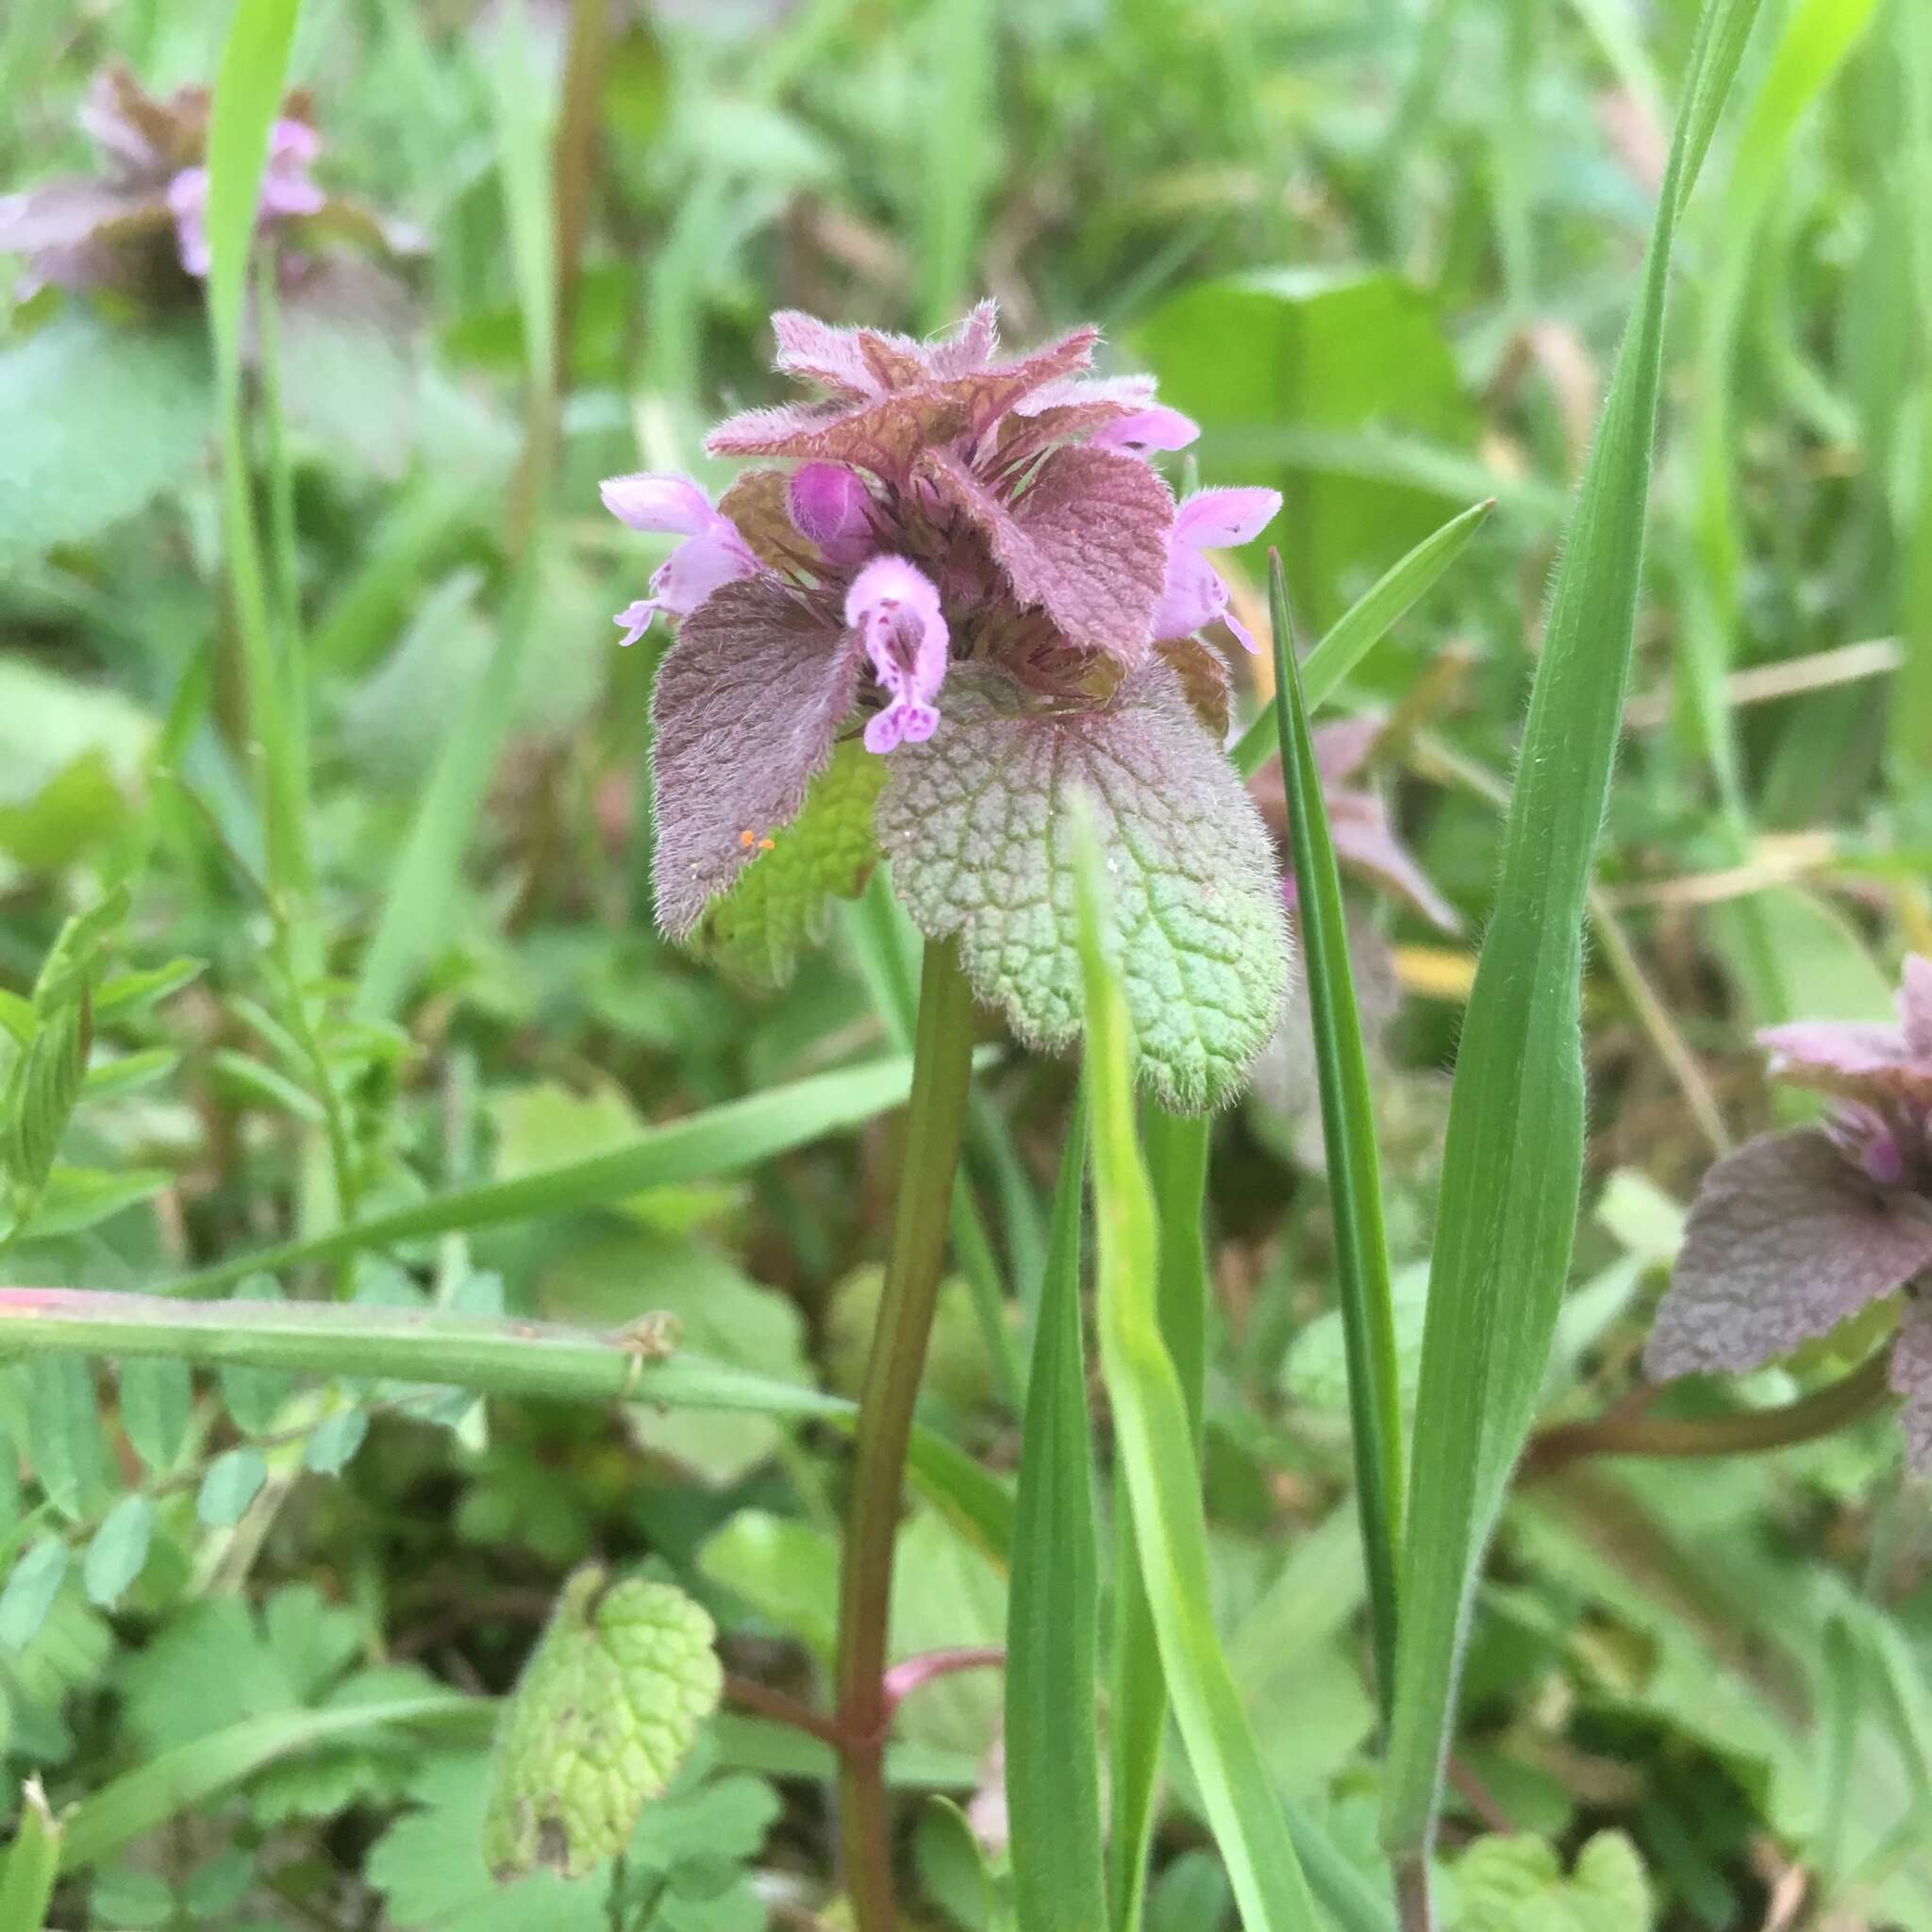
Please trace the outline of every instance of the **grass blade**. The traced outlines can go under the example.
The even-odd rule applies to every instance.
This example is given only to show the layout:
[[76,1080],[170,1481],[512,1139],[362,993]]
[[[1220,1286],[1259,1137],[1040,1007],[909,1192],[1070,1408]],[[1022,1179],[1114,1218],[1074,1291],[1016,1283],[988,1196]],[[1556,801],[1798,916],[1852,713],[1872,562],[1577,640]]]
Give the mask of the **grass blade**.
[[1087,1133],[1077,1102],[1055,1200],[1023,1431],[1007,1641],[1005,1760],[1018,1932],[1099,1932],[1107,1924],[1098,1747],[1098,1551],[1080,1304],[1083,1192]]
[[1158,1237],[1153,1191],[1141,1156],[1133,1105],[1132,1045],[1124,994],[1101,940],[1102,866],[1089,838],[1080,870],[1081,949],[1086,997],[1086,1054],[1091,1109],[1101,1354],[1151,1613],[1175,1712],[1218,1845],[1248,1932],[1318,1927],[1315,1907],[1254,1734],[1212,1623],[1208,1550],[1191,1425],[1179,1377],[1160,1333],[1157,1305]]
[[1579,999],[1585,905],[1627,683],[1657,405],[1666,284],[1677,213],[1738,58],[1757,0],[1714,0],[1702,18],[1636,309],[1625,332],[1554,589],[1506,831],[1495,907],[1468,1005],[1451,1104],[1418,1406],[1404,1566],[1395,1708],[1384,1797],[1383,1840],[1396,1861],[1408,1925],[1429,1924],[1424,1872],[1451,1729],[1457,1666],[1478,1568],[1510,1469],[1532,1418],[1570,1259],[1581,1185],[1584,1111]]
[[256,520],[243,420],[243,323],[259,195],[272,123],[279,110],[300,0],[248,0],[233,9],[209,108],[206,225],[210,258],[206,291],[215,361],[221,452],[223,524],[230,589],[245,678],[250,729],[259,748],[268,872],[273,888],[301,896],[311,883],[307,840],[307,759],[292,701],[293,676],[275,647],[261,538]]
[[508,1180],[449,1191],[399,1209],[314,1235],[244,1252],[209,1267],[161,1284],[162,1293],[203,1294],[257,1271],[275,1272],[426,1237],[595,1208],[642,1189],[732,1174],[903,1104],[910,1088],[910,1060],[899,1056],[813,1076],[709,1108],[647,1131],[625,1147]]
[[[1131,1513],[1122,1506],[1115,1516],[1114,1628],[1110,1666],[1113,1921],[1116,1932],[1134,1932],[1141,1924],[1161,1756],[1166,1738],[1169,1700],[1150,1607],[1147,1601]],[[1207,1118],[1175,1116],[1150,1103],[1143,1112],[1143,1140],[1158,1224],[1158,1303],[1161,1336],[1175,1367],[1197,1456],[1205,1398],[1207,1275],[1202,1220],[1211,1122]]]
[[1359,1017],[1355,994],[1339,874],[1294,654],[1285,581],[1278,553],[1270,552],[1270,602],[1276,679],[1275,708],[1287,797],[1337,1252],[1338,1292],[1345,1341],[1357,1505],[1369,1592],[1377,1696],[1386,1728],[1393,1698],[1397,1624],[1397,1553],[1400,1545],[1403,1441],[1394,1327],[1374,1123]]
[[[1301,666],[1305,703],[1311,712],[1326,700],[1370,651],[1446,571],[1462,552],[1496,506],[1491,497],[1472,507],[1432,533],[1393,565],[1332,627]],[[1229,755],[1243,777],[1253,776],[1277,746],[1277,727],[1271,712],[1264,709],[1247,727]]]

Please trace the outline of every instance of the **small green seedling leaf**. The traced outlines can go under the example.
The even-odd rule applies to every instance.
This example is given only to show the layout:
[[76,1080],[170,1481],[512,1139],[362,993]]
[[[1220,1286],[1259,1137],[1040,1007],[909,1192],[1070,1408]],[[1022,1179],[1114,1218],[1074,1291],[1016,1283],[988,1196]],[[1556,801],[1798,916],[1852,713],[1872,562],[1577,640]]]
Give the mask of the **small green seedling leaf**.
[[12,1568],[0,1597],[0,1650],[19,1652],[34,1640],[50,1611],[70,1566],[70,1553],[65,1542],[57,1537],[45,1537],[34,1543]]
[[1454,1867],[1460,1905],[1454,1932],[1647,1932],[1652,1921],[1651,1898],[1642,1865],[1630,1840],[1620,1832],[1599,1832],[1583,1846],[1573,1874],[1566,1879],[1555,1850],[1542,1839],[1527,1834],[1489,1836],[1474,1840]]
[[711,1621],[702,1608],[672,1586],[634,1578],[613,1583],[594,1565],[574,1574],[508,1704],[496,1749],[484,1836],[485,1861],[501,1883],[546,1867],[576,1878],[624,1848],[645,1804],[660,1795],[695,1740],[699,1724],[716,1707],[723,1688]]
[[155,1507],[146,1496],[135,1492],[123,1497],[107,1517],[91,1541],[83,1561],[83,1582],[90,1602],[106,1608],[115,1603],[140,1574],[147,1560],[155,1524]]
[[201,1521],[210,1527],[228,1528],[238,1523],[267,1479],[267,1462],[257,1449],[245,1446],[225,1453],[209,1468],[197,1495],[196,1509]]
[[366,1409],[349,1408],[327,1418],[311,1434],[305,1448],[304,1464],[312,1473],[327,1475],[339,1475],[358,1451],[368,1433],[369,1418]]
[[109,1465],[91,1366],[75,1357],[37,1357],[22,1366],[26,1385],[26,1433],[30,1464],[50,1505],[72,1522],[83,1519],[99,1507],[108,1493]]
[[185,1439],[192,1400],[192,1377],[186,1362],[171,1357],[127,1358],[119,1369],[120,1421],[129,1441],[148,1470],[158,1476],[172,1469]]
[[797,819],[771,835],[771,847],[743,870],[729,892],[707,908],[701,930],[703,943],[724,973],[757,991],[774,991],[789,982],[802,954],[823,941],[832,898],[856,898],[863,890],[878,854],[873,813],[890,761],[868,754],[856,741],[841,746],[812,785]]

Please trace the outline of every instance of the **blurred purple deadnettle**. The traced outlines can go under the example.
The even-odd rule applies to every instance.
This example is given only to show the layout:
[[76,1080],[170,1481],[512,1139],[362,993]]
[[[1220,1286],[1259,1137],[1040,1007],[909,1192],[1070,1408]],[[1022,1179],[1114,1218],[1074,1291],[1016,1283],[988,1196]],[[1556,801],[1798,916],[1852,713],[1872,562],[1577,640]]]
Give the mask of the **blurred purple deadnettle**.
[[[30,261],[23,293],[47,286],[84,290],[108,288],[159,301],[191,299],[208,270],[206,148],[210,98],[206,89],[186,86],[164,97],[147,94],[126,68],[115,64],[97,74],[77,119],[104,157],[98,175],[59,177],[0,199],[0,252],[25,254]],[[327,192],[309,176],[321,145],[307,95],[291,94],[272,129],[261,187],[258,223],[262,230],[300,222],[311,237],[339,236],[397,254],[419,252],[422,236],[360,203]]]
[[[325,205],[326,196],[308,173],[321,147],[315,130],[301,121],[283,118],[272,124],[259,192],[258,221],[263,228],[291,217],[318,214]],[[206,167],[196,166],[179,171],[169,184],[167,201],[175,222],[181,264],[192,276],[205,277],[211,264],[206,226],[208,178]]]
[[[1461,918],[1432,882],[1398,833],[1383,797],[1366,786],[1346,784],[1371,760],[1387,722],[1380,715],[1367,712],[1316,725],[1310,734],[1336,857],[1340,866],[1407,904],[1445,933],[1460,932]],[[1250,780],[1252,792],[1278,840],[1285,845],[1289,837],[1278,758],[1271,758]],[[1291,911],[1298,901],[1293,873],[1284,873],[1283,897]]]
[[1822,1336],[1874,1303],[1907,1290],[1890,1371],[1914,1466],[1932,1470],[1932,1301],[1915,1280],[1932,1274],[1932,959],[1915,956],[1907,959],[1897,1024],[1805,1022],[1760,1033],[1772,1077],[1831,1094],[1832,1108],[1823,1125],[1759,1136],[1709,1170],[1690,1212],[1684,1247],[1648,1344],[1645,1366],[1657,1376],[1754,1369]]
[[[1076,1029],[1079,1002],[1066,842],[1056,835],[1068,786],[1095,794],[1124,855],[1116,896],[1149,1078],[1184,1105],[1214,1104],[1271,1031],[1288,972],[1276,874],[1260,819],[1218,748],[1227,713],[1228,667],[1198,634],[1219,625],[1245,643],[1205,549],[1252,541],[1280,507],[1272,490],[1201,491],[1180,508],[1149,458],[1192,441],[1194,425],[1157,402],[1150,378],[1091,376],[1097,330],[1081,327],[1023,357],[1001,356],[992,305],[983,302],[949,336],[928,342],[783,311],[773,318],[777,370],[816,389],[819,400],[746,410],[717,426],[706,443],[712,457],[755,458],[714,506],[690,478],[639,475],[605,485],[606,504],[631,525],[685,540],[618,621],[629,642],[661,611],[679,622],[654,691],[658,918],[679,940],[797,818],[841,740],[890,759],[874,830],[913,920],[931,937],[958,931],[966,970],[1027,1039],[1057,1044]],[[970,739],[984,807],[957,790]],[[1158,1038],[1164,1002],[1174,1038]]]

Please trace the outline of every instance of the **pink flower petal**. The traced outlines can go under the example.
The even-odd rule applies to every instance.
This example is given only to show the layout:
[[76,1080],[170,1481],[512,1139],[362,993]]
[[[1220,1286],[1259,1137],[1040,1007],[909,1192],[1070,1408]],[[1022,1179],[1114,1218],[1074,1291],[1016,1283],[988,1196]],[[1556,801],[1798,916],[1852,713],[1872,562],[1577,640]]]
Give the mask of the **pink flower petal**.
[[606,479],[600,486],[600,494],[607,508],[628,526],[641,531],[695,536],[710,527],[718,516],[700,486],[684,475],[641,473]]
[[168,206],[175,220],[178,250],[184,271],[197,278],[206,277],[212,263],[206,225],[208,173],[203,167],[181,170],[171,179],[167,194]]
[[948,666],[949,634],[937,588],[915,565],[897,556],[881,556],[870,562],[849,587],[845,607],[846,623],[861,639],[875,676],[892,702],[867,725],[867,749],[886,753],[904,741],[920,742],[937,727],[938,714],[932,704],[944,681]]
[[635,600],[614,618],[613,622],[626,631],[619,641],[621,648],[632,645],[647,633],[659,607],[654,599]]
[[1174,535],[1176,544],[1185,543],[1197,549],[1236,547],[1254,541],[1279,511],[1283,500],[1279,491],[1262,488],[1227,488],[1198,491],[1181,501],[1176,513]]
[[1230,597],[1225,585],[1200,551],[1177,542],[1169,553],[1164,586],[1153,617],[1153,637],[1163,641],[1189,637],[1225,613]]
[[1199,425],[1179,411],[1164,406],[1156,406],[1136,411],[1098,429],[1090,440],[1092,446],[1145,454],[1152,451],[1177,451],[1192,443],[1200,435]]
[[657,603],[669,616],[687,617],[724,584],[758,574],[759,566],[728,525],[723,531],[696,536],[680,544],[653,575],[651,586]]

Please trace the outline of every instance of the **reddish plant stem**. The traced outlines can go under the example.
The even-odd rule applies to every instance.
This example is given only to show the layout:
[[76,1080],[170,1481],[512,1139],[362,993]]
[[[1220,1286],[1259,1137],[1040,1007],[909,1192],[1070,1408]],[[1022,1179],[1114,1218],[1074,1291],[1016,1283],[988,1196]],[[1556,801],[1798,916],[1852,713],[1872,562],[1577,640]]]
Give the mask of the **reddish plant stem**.
[[729,1674],[724,1679],[724,1698],[740,1709],[800,1730],[837,1749],[841,1746],[841,1736],[836,1722],[785,1694],[753,1680]]
[[945,1675],[975,1669],[1003,1667],[1007,1657],[1003,1647],[970,1647],[931,1651],[901,1660],[885,1674],[883,1690],[889,1715],[910,1693]]
[[1434,1921],[1431,1905],[1426,1860],[1423,1855],[1402,1858],[1396,1865],[1394,1873],[1394,1889],[1401,1932],[1434,1932]]
[[1523,1459],[1518,1479],[1528,1482],[1545,1477],[1579,1459],[1602,1456],[1701,1457],[1761,1452],[1826,1436],[1876,1410],[1889,1399],[1890,1349],[1881,1349],[1847,1375],[1790,1404],[1704,1418],[1657,1418],[1617,1410],[1591,1421],[1555,1425],[1536,1434]]
[[895,1932],[896,1916],[883,1754],[891,1712],[886,1682],[886,1651],[892,1567],[908,1441],[945,1252],[949,1211],[971,1075],[973,998],[950,941],[925,947],[905,1141],[906,1154],[883,1292],[859,1404],[841,1568],[839,1645],[840,1820],[845,1878],[858,1932]]

